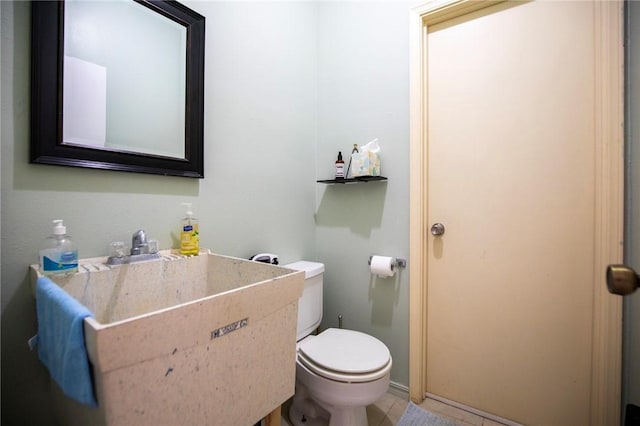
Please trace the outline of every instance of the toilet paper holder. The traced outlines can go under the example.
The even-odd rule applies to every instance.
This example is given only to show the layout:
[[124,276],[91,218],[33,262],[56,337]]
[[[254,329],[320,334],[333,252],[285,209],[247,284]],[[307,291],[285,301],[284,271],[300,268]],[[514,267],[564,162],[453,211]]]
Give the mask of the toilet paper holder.
[[[407,263],[406,259],[399,258],[395,258],[395,262],[393,264],[394,267],[398,267],[405,268]],[[372,262],[373,255],[370,255],[368,261],[368,265],[371,265],[371,260]]]

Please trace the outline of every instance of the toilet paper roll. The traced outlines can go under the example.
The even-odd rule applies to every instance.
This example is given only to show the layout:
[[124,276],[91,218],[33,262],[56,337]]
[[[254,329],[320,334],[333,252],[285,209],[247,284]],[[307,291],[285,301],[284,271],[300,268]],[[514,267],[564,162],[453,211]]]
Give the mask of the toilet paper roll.
[[380,277],[392,277],[395,272],[395,258],[391,257],[383,256],[372,256],[370,265],[371,273],[376,275]]

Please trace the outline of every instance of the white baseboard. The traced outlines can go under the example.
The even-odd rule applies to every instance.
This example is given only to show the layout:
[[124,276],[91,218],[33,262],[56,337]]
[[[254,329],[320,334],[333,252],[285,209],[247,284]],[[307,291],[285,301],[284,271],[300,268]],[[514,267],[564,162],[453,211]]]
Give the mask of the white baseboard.
[[409,391],[408,386],[404,385],[391,381],[389,385],[388,392],[389,393],[399,398],[403,399],[407,401],[409,400]]

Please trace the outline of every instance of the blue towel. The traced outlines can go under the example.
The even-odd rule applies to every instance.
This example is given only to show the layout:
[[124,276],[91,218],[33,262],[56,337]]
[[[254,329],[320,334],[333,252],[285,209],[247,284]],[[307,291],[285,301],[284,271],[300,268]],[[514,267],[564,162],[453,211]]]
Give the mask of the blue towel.
[[82,403],[94,407],[98,407],[94,394],[92,376],[84,339],[83,319],[89,316],[93,317],[93,313],[64,291],[47,277],[41,277],[37,279],[36,298],[36,307],[38,323],[37,345],[39,358],[48,369],[52,378],[56,381],[66,395]]

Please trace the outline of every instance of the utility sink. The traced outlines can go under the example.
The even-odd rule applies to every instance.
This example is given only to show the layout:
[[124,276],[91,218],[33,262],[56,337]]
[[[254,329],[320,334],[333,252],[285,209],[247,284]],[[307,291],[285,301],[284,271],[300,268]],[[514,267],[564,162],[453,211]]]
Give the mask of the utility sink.
[[[53,281],[94,313],[95,318],[86,318],[84,325],[86,345],[93,370],[98,409],[84,409],[84,415],[69,409],[80,404],[59,396],[54,398],[67,407],[57,409],[61,424],[147,425],[252,425],[275,410],[295,392],[295,352],[298,299],[302,293],[304,278],[303,272],[202,251],[199,256],[185,257],[171,251],[163,251],[158,260],[107,267],[105,258],[81,260],[76,274],[52,276]],[[31,274],[33,286],[40,275],[37,265],[31,265]]]

